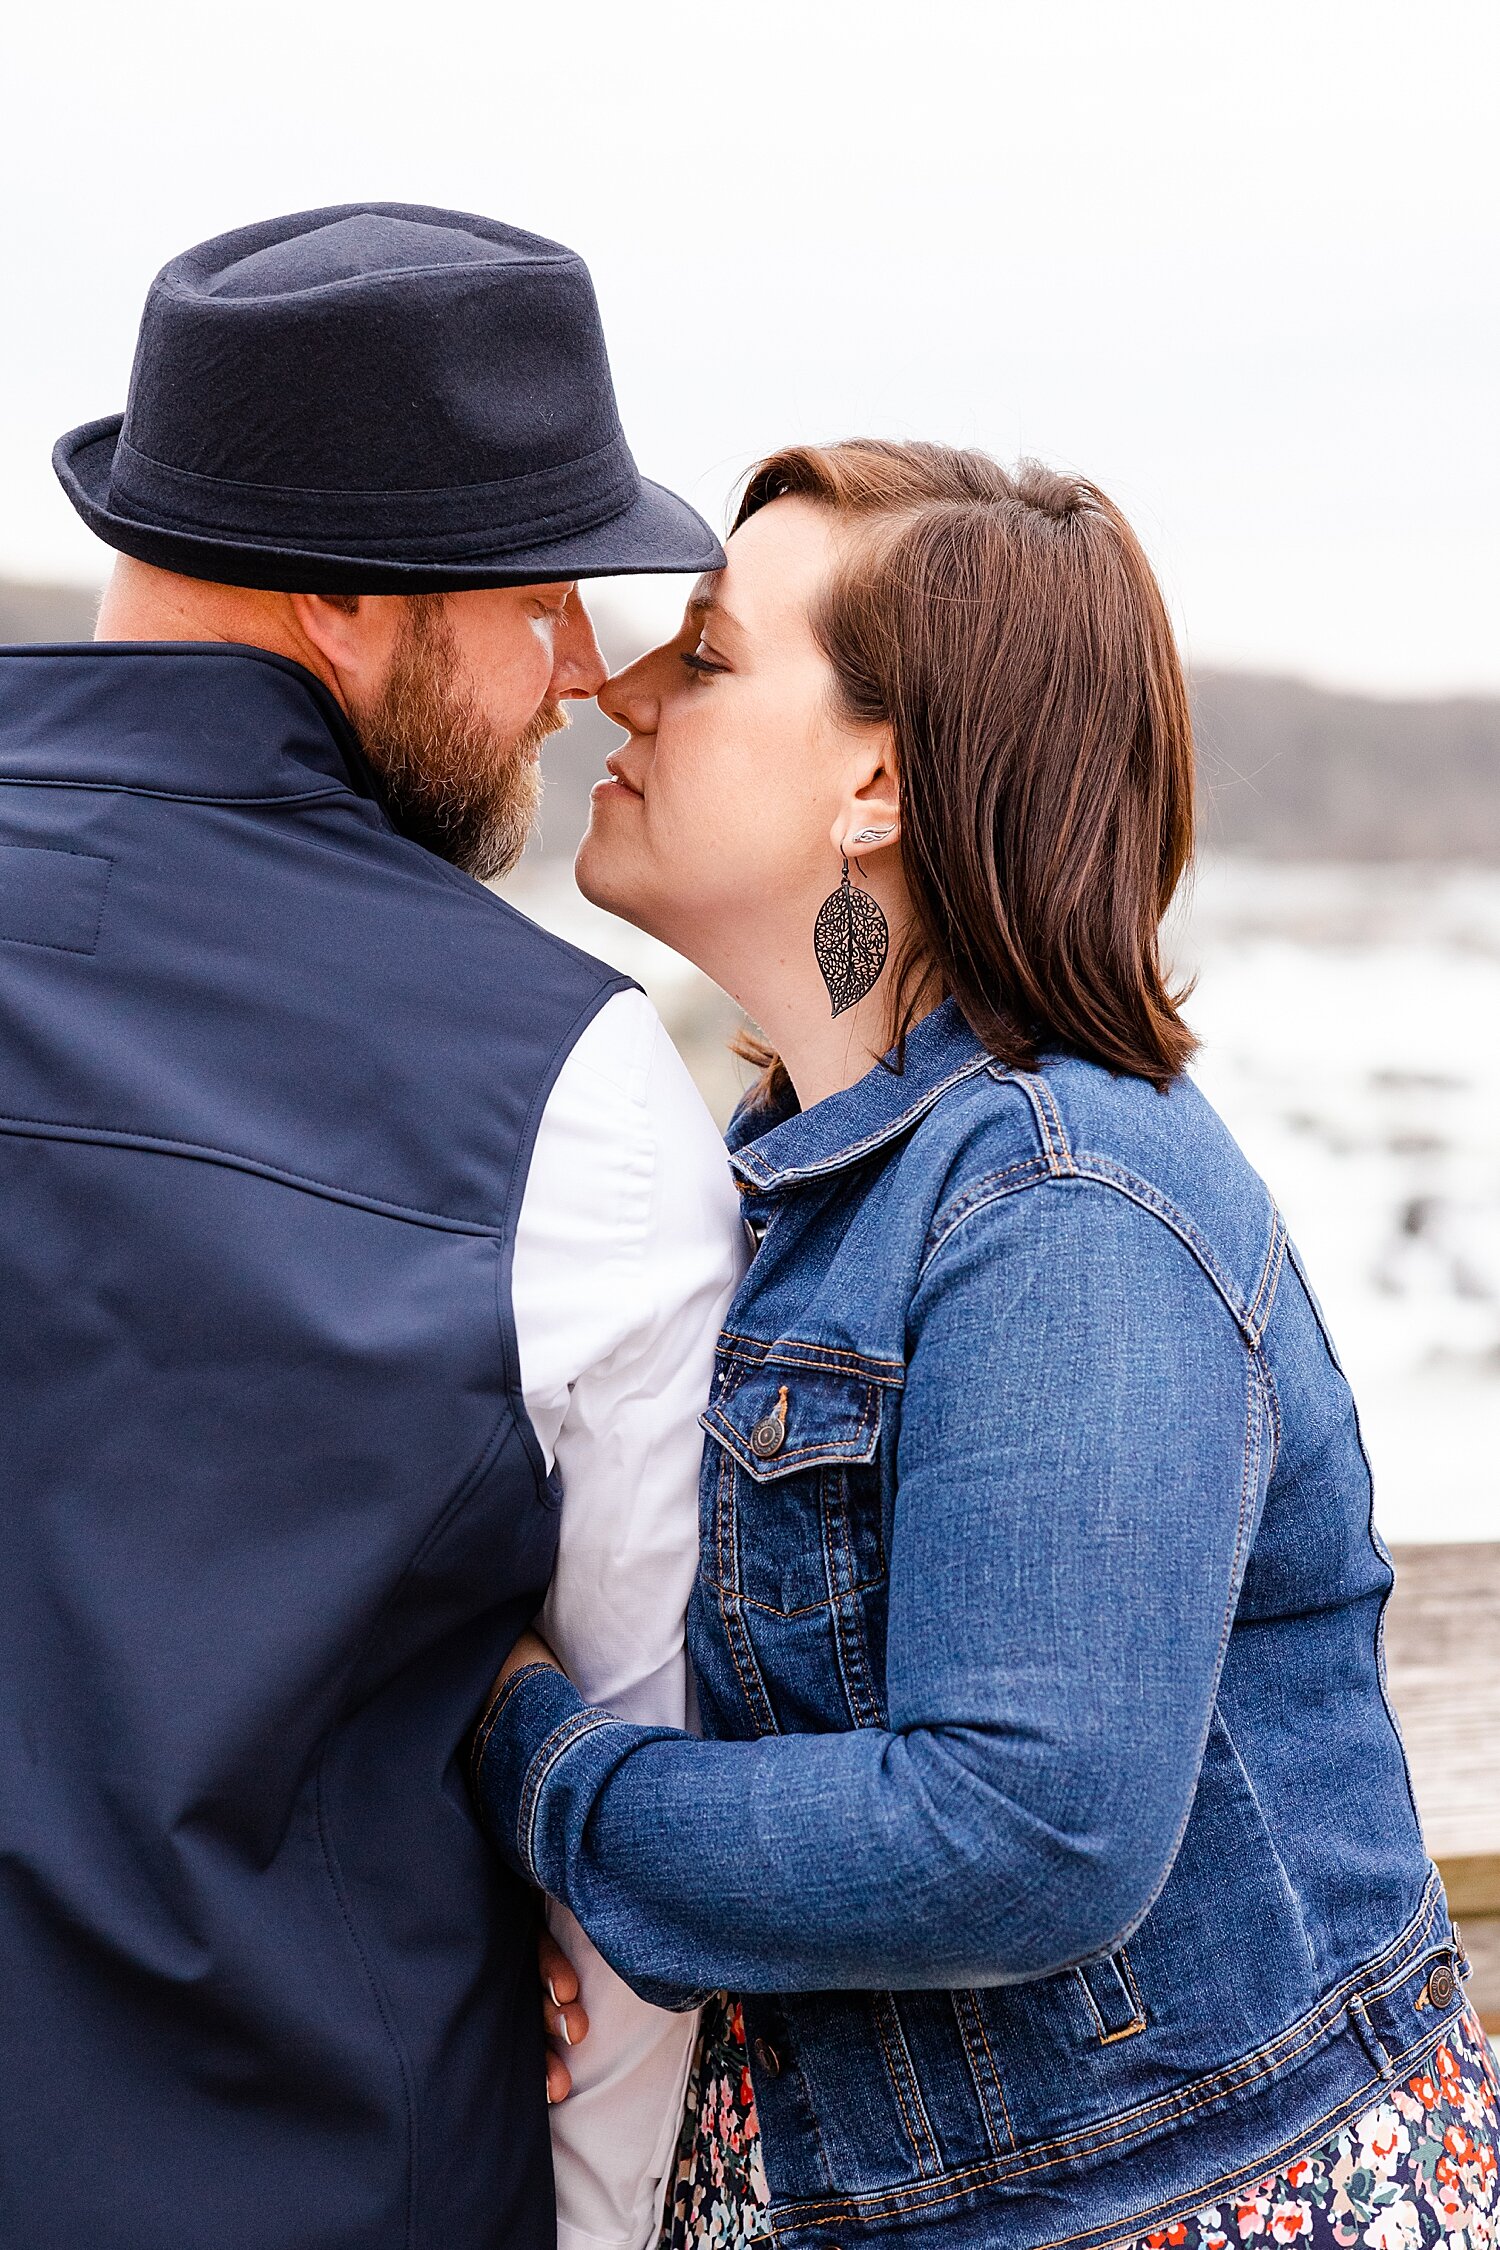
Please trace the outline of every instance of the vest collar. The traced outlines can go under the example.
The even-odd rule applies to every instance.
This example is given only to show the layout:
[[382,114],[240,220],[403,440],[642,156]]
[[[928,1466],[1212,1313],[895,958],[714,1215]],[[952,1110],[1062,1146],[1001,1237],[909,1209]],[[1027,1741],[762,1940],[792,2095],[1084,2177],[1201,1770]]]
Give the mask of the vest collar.
[[0,780],[120,788],[181,799],[232,802],[282,800],[346,791],[380,801],[352,729],[334,698],[310,672],[290,659],[241,644],[102,642],[0,649]]

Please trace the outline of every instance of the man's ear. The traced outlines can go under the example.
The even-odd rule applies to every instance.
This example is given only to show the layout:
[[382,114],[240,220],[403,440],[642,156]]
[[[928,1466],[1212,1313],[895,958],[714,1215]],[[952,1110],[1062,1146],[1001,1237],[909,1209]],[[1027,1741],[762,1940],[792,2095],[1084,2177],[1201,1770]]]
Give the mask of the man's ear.
[[364,685],[374,652],[370,643],[380,638],[375,610],[382,606],[371,596],[294,593],[288,596],[298,631],[333,674],[341,688],[351,684],[357,690]]
[[347,711],[370,707],[384,691],[410,597],[402,595],[362,595],[352,596],[297,594],[284,597],[291,603],[296,626],[318,670],[323,671]]

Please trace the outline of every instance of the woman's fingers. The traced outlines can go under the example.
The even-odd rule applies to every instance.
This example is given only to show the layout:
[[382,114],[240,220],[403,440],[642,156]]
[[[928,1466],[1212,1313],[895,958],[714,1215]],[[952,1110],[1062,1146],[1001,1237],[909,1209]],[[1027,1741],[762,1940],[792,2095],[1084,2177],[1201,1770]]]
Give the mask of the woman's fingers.
[[538,1942],[539,1969],[553,2007],[568,2007],[578,2000],[580,1989],[578,1978],[569,1958],[548,1931],[543,1930]]
[[539,1964],[543,1987],[543,2015],[549,2039],[547,2066],[547,2089],[549,2103],[563,2100],[571,2089],[571,2076],[558,2046],[565,2050],[575,2046],[588,2034],[588,2016],[579,2001],[580,1984],[569,1958],[545,1930],[538,1940]]
[[544,2005],[544,2017],[549,2035],[566,2049],[576,2047],[587,2035],[589,2024],[588,2016],[579,2003],[560,2007],[552,2005],[550,1995]]

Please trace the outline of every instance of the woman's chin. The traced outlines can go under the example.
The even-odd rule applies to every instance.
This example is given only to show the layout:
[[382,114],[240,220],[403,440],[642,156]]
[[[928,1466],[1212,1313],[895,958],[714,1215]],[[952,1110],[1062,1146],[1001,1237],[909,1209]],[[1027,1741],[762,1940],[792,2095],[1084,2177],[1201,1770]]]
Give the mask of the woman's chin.
[[640,921],[639,907],[644,905],[642,886],[632,881],[628,855],[613,839],[601,834],[598,814],[594,812],[574,860],[574,876],[579,892],[588,902],[629,922]]

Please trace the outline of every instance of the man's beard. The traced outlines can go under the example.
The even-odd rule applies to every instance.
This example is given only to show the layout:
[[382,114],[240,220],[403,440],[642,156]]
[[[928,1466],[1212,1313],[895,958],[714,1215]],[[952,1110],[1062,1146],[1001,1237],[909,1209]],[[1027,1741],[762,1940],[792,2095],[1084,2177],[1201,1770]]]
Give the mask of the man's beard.
[[411,597],[405,610],[384,689],[369,705],[349,712],[363,752],[380,778],[390,815],[404,834],[482,882],[512,869],[526,845],[540,802],[541,776],[536,754],[545,739],[569,723],[559,703],[548,700],[519,735],[508,739],[498,734],[466,680],[458,647],[441,595]]

